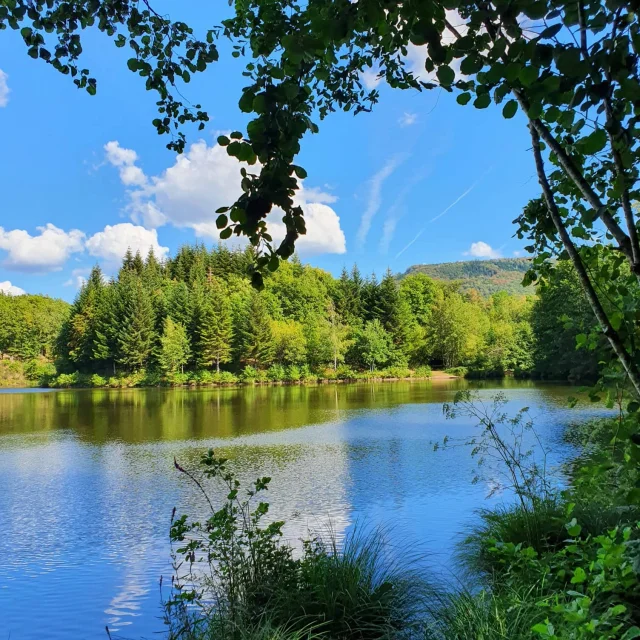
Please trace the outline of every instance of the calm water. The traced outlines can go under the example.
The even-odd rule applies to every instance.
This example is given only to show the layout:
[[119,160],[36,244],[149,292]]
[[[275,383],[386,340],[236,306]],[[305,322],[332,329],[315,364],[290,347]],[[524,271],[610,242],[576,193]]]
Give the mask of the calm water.
[[[200,510],[197,495],[173,467],[174,456],[184,465],[195,464],[202,450],[211,446],[222,450],[249,480],[263,474],[274,477],[269,493],[273,516],[287,521],[287,536],[295,541],[309,529],[330,526],[340,535],[359,521],[389,525],[391,539],[431,554],[431,564],[447,568],[455,540],[473,517],[473,509],[488,505],[489,485],[472,483],[475,466],[464,448],[433,452],[432,441],[473,432],[471,420],[444,421],[441,407],[466,382],[448,382],[204,390],[66,391],[32,393],[17,391],[0,393],[0,640],[106,638],[105,624],[116,638],[152,638],[162,631],[158,579],[168,572],[168,524],[173,506],[181,513]],[[561,438],[563,425],[584,415],[593,407],[567,409],[566,398],[572,393],[568,387],[509,382],[499,387],[507,394],[511,411],[529,405],[543,440],[552,448],[555,465],[569,453]],[[485,385],[479,391],[488,398],[496,391],[497,385]]]

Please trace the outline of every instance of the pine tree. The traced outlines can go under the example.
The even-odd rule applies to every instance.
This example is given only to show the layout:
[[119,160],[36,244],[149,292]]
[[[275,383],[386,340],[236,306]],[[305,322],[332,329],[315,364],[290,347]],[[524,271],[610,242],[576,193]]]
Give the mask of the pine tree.
[[198,327],[199,341],[197,347],[197,362],[199,366],[207,366],[216,365],[216,371],[220,372],[220,365],[231,361],[233,335],[232,312],[229,297],[219,281],[213,277],[205,290],[205,298],[199,318],[200,327]]
[[113,283],[103,289],[97,311],[95,325],[95,334],[93,343],[92,356],[94,367],[112,371],[115,376],[116,371],[117,331],[118,321],[117,316],[116,287]]
[[123,260],[118,277],[125,272],[133,270],[134,261],[134,257],[132,251],[130,247],[128,247]]
[[375,271],[370,277],[365,280],[360,289],[361,293],[360,295],[362,302],[362,312],[364,320],[369,321],[379,318],[381,313],[380,303],[381,304],[379,285]]
[[139,278],[132,274],[121,279],[118,284],[118,305],[120,313],[118,330],[116,339],[117,347],[117,360],[129,370],[135,371],[143,368],[147,363],[151,355],[155,336],[153,307],[148,293]]
[[184,366],[189,360],[191,356],[191,351],[189,341],[185,327],[181,323],[176,323],[170,318],[166,318],[163,333],[161,339],[161,347],[159,361],[162,368],[169,373],[175,373],[179,368],[184,372]]
[[167,313],[175,322],[179,323],[188,328],[190,326],[193,313],[190,292],[188,287],[185,282],[175,282],[170,285],[166,294],[167,300]]
[[388,269],[378,288],[378,317],[386,331],[390,334],[394,347],[407,356],[411,348],[411,339],[416,323],[406,298],[400,295],[399,288],[391,271]]
[[92,270],[88,279],[83,285],[74,303],[65,335],[67,341],[66,354],[68,360],[81,370],[90,370],[92,362],[96,328],[96,318],[101,297],[104,288],[103,277],[100,267],[96,265]]
[[246,309],[243,325],[240,332],[241,358],[242,362],[255,366],[268,366],[273,360],[275,347],[271,327],[271,320],[267,312],[263,298],[256,291],[252,291]]

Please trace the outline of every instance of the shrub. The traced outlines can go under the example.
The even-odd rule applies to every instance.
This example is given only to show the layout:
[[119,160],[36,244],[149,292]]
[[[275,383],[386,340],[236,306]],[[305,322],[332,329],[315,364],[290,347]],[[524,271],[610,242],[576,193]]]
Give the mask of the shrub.
[[92,374],[90,378],[90,387],[102,387],[107,386],[108,380],[104,377],[97,374]]
[[286,370],[286,380],[290,382],[300,382],[302,375],[301,371],[299,367],[295,365],[290,365]]
[[413,376],[419,378],[430,378],[432,374],[432,370],[430,366],[426,365],[422,365],[417,367],[414,371]]
[[[332,535],[327,539],[316,537],[304,543],[302,557],[296,558],[291,547],[282,540],[283,521],[261,524],[270,507],[260,499],[269,486],[270,478],[260,478],[245,490],[224,459],[216,458],[211,449],[201,460],[204,475],[217,483],[222,496],[208,498],[210,505],[223,505],[217,509],[212,506],[210,517],[205,521],[192,521],[185,515],[172,522],[170,538],[178,547],[174,552],[175,566],[184,568],[172,583],[174,591],[165,609],[171,639],[215,638],[221,640],[254,637],[273,639],[271,635],[262,636],[262,630],[284,629],[290,634],[312,635],[325,640],[381,640],[408,636],[419,627],[426,593],[425,585],[415,574],[393,559],[380,532],[364,535],[358,530],[348,535],[340,546]],[[199,491],[206,491],[203,483],[176,463],[176,467],[194,483]],[[195,557],[208,559],[209,567],[203,572],[191,562]]]
[[76,372],[68,374],[60,374],[51,381],[51,386],[57,388],[70,388],[78,385],[80,373]]
[[322,372],[320,378],[326,380],[336,380],[338,376],[337,377],[337,372],[335,369],[331,368],[325,368]]
[[304,364],[300,369],[301,378],[304,382],[308,382],[310,383],[318,381],[318,374],[313,372],[308,364]]
[[226,385],[235,384],[238,382],[238,377],[231,372],[227,371],[221,371],[213,374],[213,381],[218,384]]
[[336,371],[336,375],[337,379],[344,380],[353,380],[357,379],[357,375],[356,371],[351,368],[350,366],[346,365],[340,365]]
[[23,369],[25,377],[29,380],[36,381],[47,381],[56,376],[56,369],[53,363],[38,359],[34,359],[25,363]]
[[208,385],[212,384],[216,382],[214,372],[206,369],[196,371],[194,377],[199,385]]
[[240,375],[241,381],[249,383],[254,382],[258,380],[258,370],[250,365],[245,366]]
[[405,366],[395,365],[396,366],[391,366],[382,372],[382,377],[387,378],[407,378],[411,376],[411,372],[409,368]]
[[175,372],[167,374],[167,379],[169,383],[176,386],[180,386],[188,384],[190,381],[190,377],[188,373],[178,372]]
[[149,371],[141,378],[137,385],[142,386],[159,386],[162,382],[162,374],[157,371]]
[[468,368],[463,366],[456,366],[458,367],[447,368],[444,372],[450,375],[458,377],[465,377],[468,371]]
[[276,382],[280,382],[286,380],[286,370],[282,365],[278,364],[273,364],[267,371],[267,378],[271,381]]

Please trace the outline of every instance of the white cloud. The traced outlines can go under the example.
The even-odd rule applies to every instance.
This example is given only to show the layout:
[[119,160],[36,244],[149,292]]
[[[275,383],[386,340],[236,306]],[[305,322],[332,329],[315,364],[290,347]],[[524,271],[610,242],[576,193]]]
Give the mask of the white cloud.
[[372,69],[367,69],[360,73],[360,77],[361,81],[365,88],[371,91],[377,87],[381,83],[382,79],[379,75],[379,68],[370,68]]
[[117,141],[109,141],[104,147],[106,154],[107,161],[119,169],[119,174],[122,181],[126,186],[136,186],[143,187],[146,183],[146,177],[141,169],[135,164],[138,159],[137,153],[133,150],[121,147]]
[[518,257],[522,256],[522,251],[518,250],[514,250],[513,253],[514,257]]
[[9,281],[0,282],[0,292],[5,295],[14,296],[24,295],[26,292],[21,288],[14,285]]
[[18,229],[7,231],[0,226],[0,249],[5,250],[8,254],[3,264],[8,268],[24,271],[34,271],[39,272],[60,270],[71,254],[83,251],[85,234],[77,229],[73,229],[67,232],[49,223],[43,227],[37,227],[39,234],[32,237],[27,231]]
[[395,170],[404,158],[400,155],[395,155],[373,176],[369,182],[369,192],[367,206],[362,216],[360,225],[357,234],[357,241],[360,248],[364,246],[373,219],[380,208],[382,201],[381,193],[383,184],[386,180]]
[[[219,230],[215,227],[216,209],[234,203],[241,193],[241,170],[243,166],[254,173],[258,168],[244,165],[228,155],[225,148],[216,145],[210,146],[204,141],[193,143],[185,153],[177,157],[173,165],[157,176],[146,176],[136,164],[137,158],[135,151],[122,148],[116,140],[105,145],[107,160],[119,169],[121,181],[128,189],[129,202],[127,209],[133,221],[151,229],[168,224],[181,228],[192,228],[197,235],[219,239]],[[300,237],[297,246],[299,253],[344,253],[346,249],[345,237],[340,226],[340,220],[335,210],[327,205],[336,201],[336,197],[315,188],[306,188],[303,183],[294,200],[304,209],[307,224],[307,235]],[[282,212],[275,208],[267,221],[271,234],[276,241],[284,238],[284,225],[281,221]]]
[[145,257],[151,248],[159,259],[167,256],[168,248],[159,245],[156,229],[148,229],[128,223],[122,223],[114,225],[106,225],[104,230],[93,235],[86,241],[86,248],[91,255],[101,258],[109,262],[118,262],[125,254],[128,248],[135,254],[138,250]]
[[79,268],[72,271],[71,278],[64,282],[64,286],[73,286],[77,289],[79,289],[85,284],[87,280],[86,275],[89,275],[90,270],[86,268]]
[[6,107],[8,103],[10,90],[7,83],[8,75],[0,68],[0,107]]
[[463,254],[465,255],[480,258],[488,258],[493,259],[502,257],[499,250],[495,250],[488,244],[482,241],[478,241],[471,244],[470,249]]
[[417,114],[413,113],[406,112],[399,118],[398,122],[401,127],[405,127],[413,125],[417,122]]

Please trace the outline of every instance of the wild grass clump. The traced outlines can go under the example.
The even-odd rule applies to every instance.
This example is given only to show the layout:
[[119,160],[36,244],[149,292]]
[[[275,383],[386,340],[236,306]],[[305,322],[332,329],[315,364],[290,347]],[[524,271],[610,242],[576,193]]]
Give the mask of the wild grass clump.
[[[395,559],[381,532],[366,533],[356,530],[339,543],[334,535],[316,536],[306,541],[299,556],[282,537],[282,522],[262,523],[268,513],[268,504],[259,500],[269,483],[269,478],[258,478],[249,489],[243,491],[235,475],[228,469],[226,460],[217,458],[211,450],[202,459],[203,475],[176,465],[207,497],[211,512],[205,522],[193,521],[184,516],[173,521],[170,537],[175,544],[173,594],[165,606],[171,640],[188,640],[214,637],[219,640],[246,638],[320,638],[328,640],[378,640],[416,636],[424,622],[428,591],[422,579],[404,563]],[[216,481],[226,497],[218,508],[204,487],[208,478]]]

